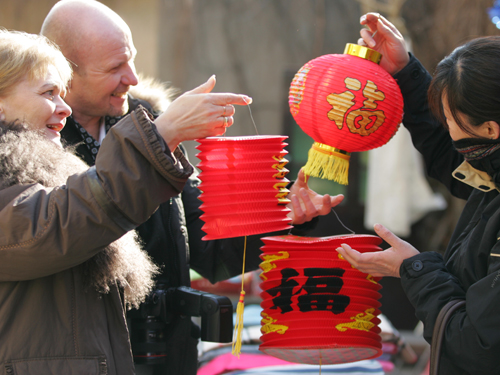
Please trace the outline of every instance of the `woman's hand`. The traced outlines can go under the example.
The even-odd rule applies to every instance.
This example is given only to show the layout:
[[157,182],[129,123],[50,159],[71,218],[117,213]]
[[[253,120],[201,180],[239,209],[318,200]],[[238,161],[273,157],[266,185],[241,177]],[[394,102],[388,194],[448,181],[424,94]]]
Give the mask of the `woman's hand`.
[[160,133],[172,152],[182,141],[193,140],[210,136],[216,136],[224,134],[227,127],[231,126],[234,121],[233,116],[235,112],[234,105],[248,105],[253,101],[249,96],[230,93],[211,93],[216,83],[215,76],[212,76],[208,81],[194,89],[185,93],[172,102],[164,113],[162,114],[154,121]]
[[420,253],[413,246],[399,238],[382,225],[376,224],[374,227],[375,232],[392,247],[383,251],[375,252],[360,253],[346,244],[342,244],[337,250],[353,267],[364,273],[368,273],[375,277],[384,276],[400,277],[399,269],[403,261],[408,258],[415,256]]
[[377,51],[382,54],[382,58],[380,64],[389,74],[394,75],[405,67],[409,61],[409,56],[404,39],[398,29],[391,23],[378,13],[367,13],[361,17],[360,24],[368,27],[368,29],[364,28],[360,31],[361,38],[358,40],[358,44],[366,46]]
[[342,202],[344,196],[340,194],[332,197],[327,194],[321,195],[309,188],[307,183],[307,179],[302,169],[299,172],[296,180],[290,189],[289,197],[291,201],[287,206],[292,211],[287,215],[292,218],[292,224],[301,224],[307,222],[320,215],[326,215],[331,212],[332,207],[336,206]]

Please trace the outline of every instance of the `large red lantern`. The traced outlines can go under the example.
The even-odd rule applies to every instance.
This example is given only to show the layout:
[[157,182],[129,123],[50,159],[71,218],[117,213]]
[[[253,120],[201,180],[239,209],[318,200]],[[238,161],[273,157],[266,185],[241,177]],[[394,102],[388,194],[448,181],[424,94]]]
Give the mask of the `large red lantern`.
[[288,161],[283,157],[288,153],[284,149],[286,136],[244,136],[242,137],[212,137],[196,140],[200,143],[196,148],[201,151],[196,156],[201,160],[197,167],[202,171],[199,175],[201,182],[199,188],[202,192],[199,198],[203,203],[199,208],[204,212],[201,217],[205,223],[202,229],[206,234],[202,240],[208,240],[251,235],[289,229],[291,219],[286,215],[291,211],[285,205],[290,202],[287,197],[289,191],[285,188],[290,181],[284,177],[289,171],[284,167]]
[[316,238],[288,235],[263,238],[261,273],[262,318],[260,350],[270,355],[292,362],[315,364],[330,364],[343,363],[378,357],[382,352],[382,348],[379,325],[380,289],[379,279],[361,272],[354,268],[334,250],[344,242],[361,252],[380,251],[381,238],[370,235],[351,235]]
[[304,168],[304,174],[336,181],[342,184],[347,184],[349,159],[352,152],[366,151],[383,145],[388,142],[398,129],[403,113],[403,99],[397,83],[385,70],[378,65],[382,57],[380,53],[365,47],[353,44],[347,44],[344,54],[332,54],[321,56],[306,63],[295,75],[289,91],[289,105],[291,113],[299,126],[315,141],[309,152],[308,161]]

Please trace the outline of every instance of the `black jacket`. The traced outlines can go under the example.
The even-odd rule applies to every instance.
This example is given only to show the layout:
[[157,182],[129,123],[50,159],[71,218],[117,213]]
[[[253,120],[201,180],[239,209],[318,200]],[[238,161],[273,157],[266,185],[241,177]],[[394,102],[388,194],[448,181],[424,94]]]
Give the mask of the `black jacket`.
[[[202,202],[198,198],[200,192],[197,187],[200,181],[194,174],[189,179],[180,195],[171,198],[169,202],[162,204],[149,220],[137,228],[146,250],[152,256],[155,263],[163,267],[161,275],[157,279],[157,283],[167,287],[190,286],[189,268],[193,269],[213,283],[241,274],[243,261],[244,237],[205,241],[201,240],[205,234],[201,229],[204,223],[200,218],[202,212],[199,208]],[[161,374],[173,374],[194,375],[197,371],[197,358],[198,328],[194,327],[189,317],[177,316],[169,326],[165,350],[168,355],[168,364]],[[247,236],[246,271],[257,269],[260,263],[260,248],[263,244],[260,239],[263,235]],[[82,142],[82,138],[75,126],[74,121],[70,116],[61,134],[67,144],[74,145]],[[93,158],[85,144],[81,144],[76,151],[88,165],[93,165]],[[129,97],[130,112],[140,104],[156,114],[147,102]],[[317,220],[299,226],[299,231],[306,231],[313,228]],[[133,337],[135,329],[133,321],[130,328]],[[280,232],[266,235],[285,234]],[[136,346],[132,338],[132,347]]]
[[[450,300],[466,299],[466,306],[455,313],[447,327],[441,358],[440,375],[457,375],[461,374],[482,375],[500,374],[500,258],[500,193],[493,187],[488,193],[465,184],[452,176],[453,171],[463,162],[463,157],[454,148],[447,130],[430,114],[426,97],[431,77],[412,55],[409,65],[395,76],[403,93],[405,106],[404,125],[410,131],[414,145],[423,155],[429,175],[441,181],[454,195],[467,201],[444,256],[434,252],[425,252],[404,261],[400,269],[402,286],[415,308],[417,317],[424,323],[424,336],[430,343],[435,322],[440,309]],[[491,161],[500,171],[500,152],[491,155]]]

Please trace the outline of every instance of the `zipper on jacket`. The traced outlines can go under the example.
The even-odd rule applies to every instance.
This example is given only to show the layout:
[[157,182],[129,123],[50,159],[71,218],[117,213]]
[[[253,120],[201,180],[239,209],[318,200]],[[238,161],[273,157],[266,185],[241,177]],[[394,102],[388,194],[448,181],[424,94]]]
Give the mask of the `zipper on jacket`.
[[107,367],[107,363],[105,358],[99,358],[99,375],[106,375],[108,374]]

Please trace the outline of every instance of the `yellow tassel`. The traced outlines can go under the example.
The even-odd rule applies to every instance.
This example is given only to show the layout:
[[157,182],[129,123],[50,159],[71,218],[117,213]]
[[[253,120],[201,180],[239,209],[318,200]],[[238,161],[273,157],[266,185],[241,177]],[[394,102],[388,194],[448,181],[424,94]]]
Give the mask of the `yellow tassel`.
[[243,259],[242,282],[240,296],[237,306],[236,313],[236,320],[234,328],[233,336],[232,349],[232,355],[240,356],[241,352],[242,338],[243,323],[244,313],[244,298],[245,294],[244,287],[245,261],[246,255],[246,251],[247,237],[245,236]]
[[308,160],[304,168],[304,173],[307,175],[332,180],[344,185],[348,185],[348,173],[350,153],[344,151],[330,146],[315,142],[309,151],[308,156]]
[[239,301],[237,305],[236,314],[236,320],[234,330],[232,348],[232,354],[238,356],[238,359],[241,353],[242,337],[243,324],[244,306],[244,301],[245,291],[240,291],[240,297]]

